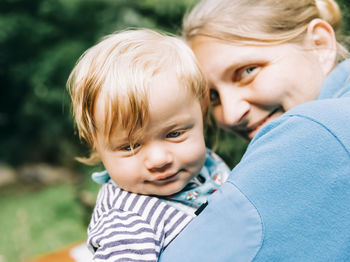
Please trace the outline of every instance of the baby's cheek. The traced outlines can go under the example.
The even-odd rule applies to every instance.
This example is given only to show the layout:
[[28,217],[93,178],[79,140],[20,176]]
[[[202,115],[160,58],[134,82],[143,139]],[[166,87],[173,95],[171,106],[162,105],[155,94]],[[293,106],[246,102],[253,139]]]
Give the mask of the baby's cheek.
[[188,158],[193,166],[195,166],[198,171],[201,169],[204,164],[206,157],[206,148],[204,143],[198,143],[196,147],[192,152],[192,155],[189,150]]

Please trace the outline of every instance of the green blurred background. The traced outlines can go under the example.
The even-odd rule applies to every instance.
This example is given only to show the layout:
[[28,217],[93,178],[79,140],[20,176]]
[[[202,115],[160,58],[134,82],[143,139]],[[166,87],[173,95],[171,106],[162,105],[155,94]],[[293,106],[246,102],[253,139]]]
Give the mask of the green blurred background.
[[[84,143],[80,141],[76,133],[71,115],[70,101],[65,88],[65,83],[70,72],[79,56],[103,36],[112,32],[130,27],[147,27],[179,34],[183,15],[197,0],[32,0],[0,0],[0,142],[0,262],[15,262],[60,248],[74,242],[84,241],[86,234],[86,229],[98,188],[90,179],[90,173],[103,167],[86,167],[76,162],[73,157],[87,155],[88,151]],[[217,152],[233,167],[239,160],[246,147],[246,142],[229,134],[221,132]],[[347,0],[341,0],[340,4],[344,15],[343,32],[349,36],[349,9]],[[209,146],[214,144],[213,127],[207,130],[207,141]]]

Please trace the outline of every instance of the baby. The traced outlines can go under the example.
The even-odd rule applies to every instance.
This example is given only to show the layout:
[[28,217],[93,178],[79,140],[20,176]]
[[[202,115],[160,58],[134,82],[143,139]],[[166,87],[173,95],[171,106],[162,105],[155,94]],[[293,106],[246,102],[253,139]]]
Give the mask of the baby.
[[92,165],[102,161],[106,171],[93,174],[93,180],[103,184],[100,190],[88,230],[88,247],[94,254],[94,261],[157,261],[160,253],[205,206],[208,196],[218,188],[227,178],[229,170],[220,158],[205,147],[203,125],[208,107],[208,88],[190,48],[179,38],[145,29],[123,31],[110,35],[84,53],[70,75],[67,85],[72,99],[73,111],[79,134],[90,145],[91,153],[88,158],[79,158],[81,162]]

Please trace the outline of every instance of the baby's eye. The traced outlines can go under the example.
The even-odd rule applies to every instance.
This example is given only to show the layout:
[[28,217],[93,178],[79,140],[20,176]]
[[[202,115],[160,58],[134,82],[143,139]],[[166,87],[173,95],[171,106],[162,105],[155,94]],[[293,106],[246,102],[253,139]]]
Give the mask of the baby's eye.
[[180,136],[183,132],[179,131],[173,131],[175,132],[170,132],[169,135],[168,133],[166,137],[169,138],[175,138]]
[[210,99],[210,103],[211,101],[212,106],[215,106],[220,104],[220,98],[219,94],[216,90],[212,89],[210,89],[210,95],[209,93]]
[[132,145],[128,144],[130,145],[125,145],[121,147],[121,150],[124,151],[132,151],[139,147],[141,145],[137,143],[136,143]]

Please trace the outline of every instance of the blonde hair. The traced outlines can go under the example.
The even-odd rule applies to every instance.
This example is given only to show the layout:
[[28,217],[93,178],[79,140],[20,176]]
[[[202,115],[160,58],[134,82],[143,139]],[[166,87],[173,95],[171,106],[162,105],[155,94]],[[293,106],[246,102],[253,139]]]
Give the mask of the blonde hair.
[[[201,0],[189,14],[185,16],[183,24],[183,35],[187,41],[191,41],[197,36],[206,36],[233,42],[236,44],[246,44],[265,45],[296,41],[300,41],[309,23],[314,19],[319,18],[325,20],[333,27],[335,32],[339,29],[341,21],[341,14],[338,4],[333,0],[258,0]],[[338,60],[342,60],[349,55],[347,50],[339,43],[337,43]]]
[[88,164],[97,164],[100,160],[95,149],[96,136],[97,130],[95,118],[95,107],[97,99],[104,101],[105,109],[105,135],[109,140],[113,127],[117,125],[129,132],[129,136],[138,129],[143,127],[148,119],[148,96],[152,78],[157,74],[165,70],[172,70],[179,80],[181,86],[192,93],[199,101],[204,115],[208,106],[208,88],[191,49],[179,38],[150,30],[146,29],[135,29],[115,33],[107,36],[100,42],[86,51],[79,59],[68,79],[67,87],[72,99],[73,113],[80,137],[86,140],[91,149],[91,154],[89,158],[77,158],[81,162]]

